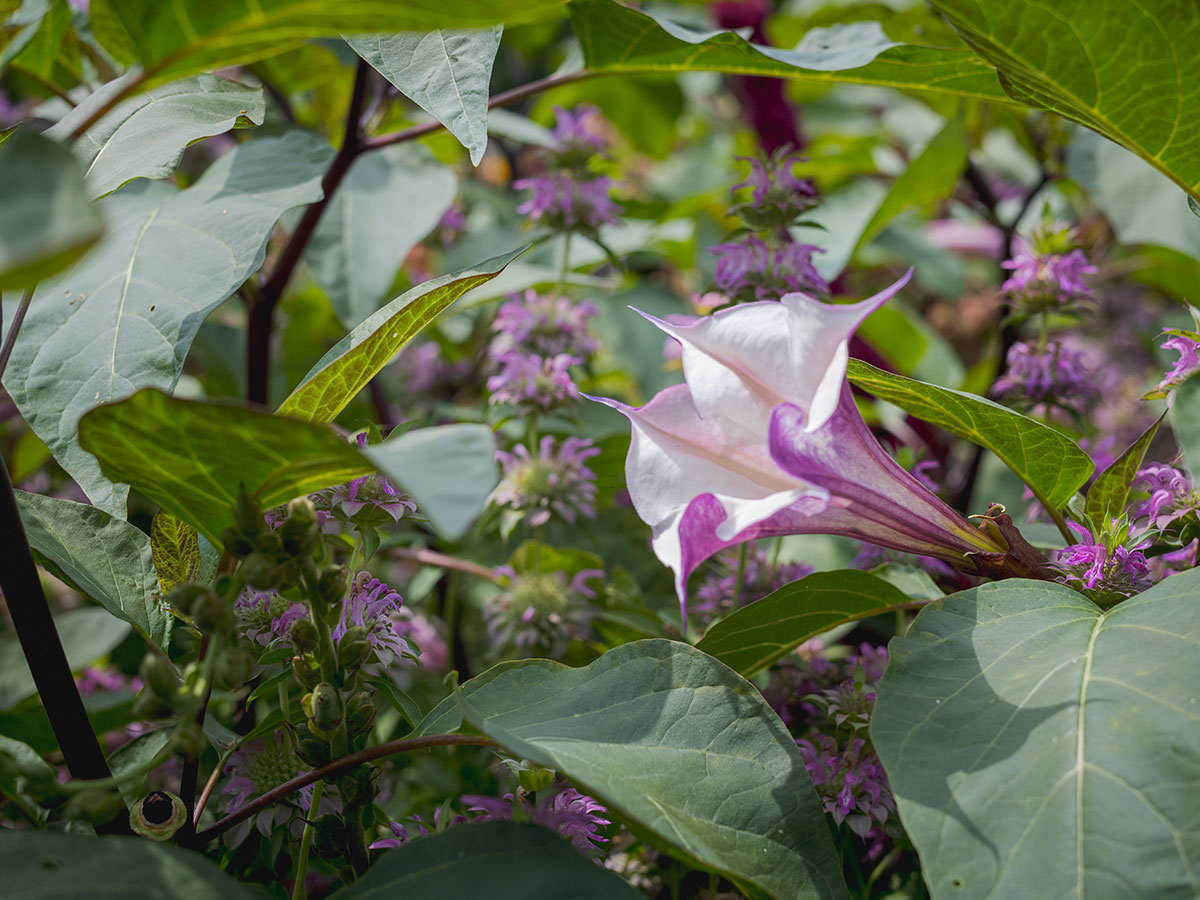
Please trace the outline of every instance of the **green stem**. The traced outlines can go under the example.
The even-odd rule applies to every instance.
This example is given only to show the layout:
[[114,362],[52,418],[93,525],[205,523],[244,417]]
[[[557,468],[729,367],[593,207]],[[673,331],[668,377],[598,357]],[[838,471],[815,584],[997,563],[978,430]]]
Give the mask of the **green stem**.
[[279,697],[279,703],[282,721],[286,724],[290,722],[290,702],[288,686],[288,680],[286,679],[278,685]]
[[1039,335],[1038,350],[1039,354],[1044,353],[1048,342],[1048,332],[1049,328],[1048,321],[1048,312],[1043,311],[1040,317]]
[[563,242],[560,260],[558,286],[560,293],[565,293],[568,274],[570,270],[570,247],[573,232],[567,231],[563,237]]
[[323,792],[323,780],[318,780],[313,786],[312,797],[305,826],[303,831],[295,868],[295,881],[291,900],[306,900],[306,893],[305,882],[308,858],[315,831],[314,822],[317,816]]

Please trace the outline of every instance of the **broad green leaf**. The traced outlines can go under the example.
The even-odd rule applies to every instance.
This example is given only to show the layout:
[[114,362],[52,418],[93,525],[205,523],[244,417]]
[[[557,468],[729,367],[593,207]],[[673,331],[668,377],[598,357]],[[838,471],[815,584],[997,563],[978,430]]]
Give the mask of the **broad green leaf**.
[[1086,495],[1085,512],[1099,527],[1124,512],[1130,489],[1130,484],[1141,465],[1162,421],[1160,416],[1146,431],[1094,480]]
[[445,29],[425,33],[415,32],[353,36],[346,38],[348,44],[403,94],[444,125],[468,149],[472,165],[478,165],[486,150],[489,90],[493,64],[500,42],[502,26],[483,29]]
[[783,657],[805,641],[842,624],[912,606],[914,601],[896,587],[874,575],[854,569],[816,573],[786,585],[767,596],[735,611],[710,627],[696,648],[724,663],[745,677],[750,677]]
[[318,285],[327,293],[340,319],[350,328],[375,312],[390,290],[397,271],[413,247],[434,229],[457,195],[457,179],[449,168],[435,161],[420,145],[410,144],[386,148],[357,157],[320,219],[304,256]]
[[919,154],[894,181],[860,237],[860,244],[868,242],[899,214],[914,206],[924,209],[929,208],[951,194],[966,164],[968,145],[966,130],[960,118],[951,118]]
[[[114,776],[119,776],[151,761],[169,743],[174,729],[169,725],[139,735],[120,747],[108,757],[109,768]],[[122,782],[119,788],[125,803],[129,806],[141,799],[145,782],[145,777]]]
[[17,490],[18,507],[30,545],[48,569],[96,601],[114,616],[131,624],[160,647],[166,647],[173,624],[172,613],[161,597],[152,559],[150,538],[138,528],[93,506]]
[[1170,421],[1184,461],[1194,480],[1200,477],[1200,378],[1194,377],[1182,383],[1175,391],[1175,398],[1170,410]]
[[89,202],[80,165],[66,148],[24,127],[18,127],[0,146],[0,220],[0,290],[25,289],[68,266],[98,241],[104,232],[104,222],[96,208]]
[[907,636],[890,641],[890,661],[879,685],[870,731],[896,797],[901,818],[921,857],[923,876],[934,898],[1033,897],[1194,897],[1200,894],[1200,781],[1196,776],[1200,750],[1200,653],[1199,570],[1173,576],[1105,613],[1065,585],[1017,580],[988,584],[935,602],[917,616]]
[[861,241],[861,237],[889,191],[882,182],[872,178],[861,178],[825,197],[819,205],[804,216],[811,225],[790,228],[792,235],[797,241],[817,246],[822,252],[813,256],[814,266],[826,281],[833,281],[842,273]]
[[1086,481],[1094,467],[1090,457],[1068,438],[1052,428],[980,396],[943,388],[884,372],[857,360],[850,360],[848,376],[855,385],[923,420],[992,451],[1048,505],[1060,509]]
[[933,0],[933,5],[979,53],[996,66],[1005,89],[1016,101],[1051,111],[1085,125],[1144,158],[1194,197],[1200,197],[1200,59],[1194,51],[1200,39],[1200,18],[1194,3],[1178,0],[1145,4],[1122,0],[1069,0],[1051,5],[1032,0]]
[[331,895],[334,900],[362,900],[387,897],[427,897],[442,900],[476,900],[484,895],[490,900],[637,900],[643,896],[616,874],[582,856],[566,839],[543,826],[500,821],[496,821],[456,826],[383,853],[366,875]]
[[51,7],[51,0],[15,0],[3,0],[0,4],[0,70],[8,65],[32,40]]
[[195,583],[199,581],[202,561],[198,535],[193,527],[180,519],[160,510],[151,522],[150,543],[154,568],[161,591],[164,595],[177,585],[184,583]]
[[[72,10],[65,0],[50,0],[49,6],[26,42],[18,42],[21,49],[17,53],[0,52],[0,69],[5,65],[4,56],[9,58],[8,64],[13,70],[31,73],[44,83],[54,84],[59,80],[54,77],[56,65],[62,64],[64,68],[70,67],[69,58],[64,43],[70,31]],[[74,51],[75,65],[71,68],[77,68],[78,52]],[[35,2],[35,8],[41,5]]]
[[570,7],[572,21],[589,70],[606,74],[637,72],[718,71],[749,75],[766,75],[820,83],[847,83],[879,85],[903,89],[958,94],[986,100],[1008,101],[990,65],[969,50],[900,45],[888,40],[877,23],[867,22],[811,30],[795,49],[789,50],[751,44],[732,32],[697,32],[621,5],[613,0],[572,0]]
[[721,664],[687,644],[648,639],[619,646],[584,668],[573,669],[546,662],[501,664],[465,684],[456,698],[465,719],[516,756],[558,770],[621,817],[695,866],[722,873],[739,885],[778,899],[848,896],[822,811],[794,740],[754,687]]
[[236,501],[240,483],[267,508],[373,471],[366,458],[329,428],[228,404],[177,399],[155,389],[144,389],[121,401],[97,407],[84,416],[78,428],[82,447],[95,455],[103,472],[112,480],[128,483],[173,515],[194,526],[201,534],[219,546],[221,532],[232,523],[231,508]]
[[[1118,239],[1125,244],[1154,244],[1173,249],[1200,260],[1200,223],[1189,208],[1190,197],[1181,194],[1176,184],[1141,158],[1090,131],[1079,128],[1067,146],[1067,171],[1071,178],[1086,188],[1091,200],[1109,219]],[[1194,285],[1189,282],[1181,299],[1194,292]]]
[[[375,688],[389,704],[401,714],[410,725],[415,726],[421,722],[423,718],[420,704],[408,694],[397,686],[390,678],[375,676],[360,676],[361,680]],[[290,670],[286,670],[288,675],[292,674]]]
[[483,509],[498,480],[494,434],[488,426],[480,424],[453,424],[410,431],[390,439],[383,444],[366,447],[363,454],[381,471],[413,497],[421,511],[440,535],[451,540],[460,538]]
[[279,408],[280,414],[317,422],[331,422],[411,338],[466,292],[496,276],[526,248],[520,248],[474,267],[445,275],[417,285],[368,317],[325,354]]
[[54,779],[56,774],[54,769],[34,749],[24,742],[10,738],[0,732],[0,753],[8,757],[15,765],[17,773],[38,781],[48,781]]
[[[73,671],[77,671],[110,653],[130,632],[129,624],[116,618],[104,609],[88,606],[67,611],[55,616],[55,625],[69,664]],[[0,634],[0,710],[7,710],[36,693],[36,687],[15,632],[10,630]]]
[[[71,144],[86,170],[85,180],[90,197],[99,197],[138,177],[161,179],[172,175],[187,147],[198,140],[226,132],[244,122],[262,125],[265,106],[261,87],[252,87],[208,74],[172,83],[118,104]],[[61,141],[113,96],[122,91],[136,75],[128,73],[96,90],[45,133]]]
[[332,149],[308,134],[292,132],[282,137],[248,142],[219,158],[193,186],[181,192],[163,182],[136,181],[97,203],[109,220],[109,233],[96,252],[70,270],[39,286],[5,374],[5,384],[26,420],[96,505],[123,518],[127,488],[109,483],[76,441],[77,421],[90,408],[130,395],[143,386],[173,389],[192,341],[204,318],[263,265],[268,237],[284,210],[321,198],[320,179]]
[[201,854],[138,837],[100,837],[63,834],[49,831],[12,831],[0,841],[0,871],[4,871],[6,895],[23,900],[57,900],[86,897],[90,900],[127,900],[134,896],[164,900],[254,900],[262,895],[242,885]]
[[297,46],[303,39],[343,33],[426,31],[442,28],[480,28],[504,22],[525,22],[553,13],[563,6],[563,0],[531,0],[517,4],[504,0],[464,0],[451,4],[436,0],[339,0],[335,4],[304,0],[239,0],[215,3],[210,0],[177,0],[166,5],[159,0],[95,0],[91,8],[94,31],[107,50],[124,63],[141,62],[147,86],[205,71],[266,58]]

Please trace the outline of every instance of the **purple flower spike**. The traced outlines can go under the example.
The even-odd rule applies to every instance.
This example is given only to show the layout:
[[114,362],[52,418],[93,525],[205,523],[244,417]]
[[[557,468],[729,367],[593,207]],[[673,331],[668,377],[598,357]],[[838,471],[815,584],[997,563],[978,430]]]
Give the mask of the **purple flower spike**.
[[1155,388],[1153,392],[1163,392],[1184,382],[1200,369],[1200,342],[1192,338],[1181,335],[1172,335],[1160,345],[1163,349],[1172,350],[1179,353],[1179,357],[1175,362],[1172,369]]
[[586,231],[595,231],[603,224],[615,224],[621,209],[612,199],[609,193],[613,185],[612,180],[605,175],[584,179],[572,172],[552,172],[512,182],[517,190],[530,190],[530,195],[516,210],[534,221],[543,221],[555,230],[566,231],[580,228]]
[[552,658],[561,657],[571,641],[586,637],[593,610],[589,602],[596,594],[587,582],[604,576],[603,570],[583,569],[569,580],[564,571],[518,573],[510,567],[500,567],[495,573],[507,580],[507,589],[487,599],[484,605],[484,614],[492,646],[500,653],[513,649],[527,655],[536,651]]
[[558,105],[553,108],[556,118],[556,123],[552,131],[553,138],[560,144],[560,152],[576,151],[590,155],[602,152],[605,148],[605,141],[600,132],[600,114],[594,106],[583,104],[570,111]]
[[[319,515],[326,519],[331,517],[347,523],[378,528],[389,524],[396,525],[405,513],[413,514],[417,510],[415,502],[410,499],[386,478],[376,473],[360,477],[343,484],[309,495]],[[363,431],[354,438],[359,449],[367,447],[367,434]]]
[[348,597],[344,603],[340,620],[332,633],[334,641],[340,643],[350,627],[361,627],[368,631],[368,640],[380,663],[387,665],[397,658],[414,655],[407,641],[397,633],[393,617],[399,614],[402,601],[400,594],[378,579],[363,571],[356,576]]
[[810,293],[828,293],[830,288],[812,264],[813,252],[823,252],[811,245],[789,242],[773,250],[756,236],[750,236],[741,241],[717,245],[710,250],[719,257],[714,273],[714,282],[717,288],[733,300],[750,301],[778,300],[783,294],[791,292]]
[[294,621],[308,617],[307,606],[286,599],[274,591],[259,592],[248,588],[234,602],[234,611],[240,633],[249,641],[266,646],[270,646],[286,638]]
[[581,359],[564,353],[548,358],[511,351],[500,355],[497,359],[501,367],[498,373],[489,377],[487,383],[488,390],[492,392],[490,403],[510,403],[525,411],[545,412],[557,406],[577,399],[580,394],[570,375],[570,367],[582,363]]
[[573,302],[567,297],[539,294],[533,290],[527,290],[524,294],[511,296],[499,309],[491,329],[497,334],[489,348],[492,354],[498,356],[511,352],[515,352],[553,358],[562,354],[583,358],[597,350],[596,341],[589,335],[589,322],[599,313],[591,301]]
[[1084,353],[1066,348],[1061,341],[1050,341],[1042,351],[1030,344],[1019,342],[1011,347],[1006,358],[1007,370],[995,383],[994,394],[1023,401],[1031,407],[1040,405],[1053,406],[1078,411],[1097,397],[1094,375]]
[[1111,550],[1104,544],[1098,542],[1087,528],[1069,520],[1067,526],[1080,537],[1080,541],[1057,552],[1057,561],[1067,574],[1063,580],[1083,591],[1103,605],[1131,595],[1145,586],[1149,565],[1142,551],[1148,542],[1133,547],[1117,546]]
[[[280,785],[303,772],[301,761],[296,755],[283,731],[277,731],[271,738],[250,740],[231,753],[225,765],[224,772],[232,777],[222,790],[225,812],[230,813],[236,812],[252,798]],[[296,811],[291,806],[284,804],[274,804],[261,811],[252,819],[235,826],[227,835],[229,846],[236,846],[244,841],[252,827],[256,827],[263,836],[269,836],[274,828],[291,820]],[[330,791],[323,796],[318,810],[319,814],[340,812],[341,805],[334,792]],[[312,804],[312,785],[298,792],[302,807],[306,812]]]
[[1084,275],[1096,274],[1098,270],[1090,264],[1082,250],[1076,249],[1066,254],[1036,254],[1029,244],[1022,242],[1015,257],[1003,263],[1003,267],[1014,272],[1002,285],[1002,290],[1018,296],[1034,307],[1063,307],[1077,301],[1093,299],[1092,291],[1083,279]]
[[765,229],[783,227],[794,221],[799,214],[813,205],[817,193],[812,180],[795,177],[794,164],[803,158],[788,147],[782,147],[766,159],[739,156],[734,158],[750,163],[751,169],[745,180],[733,186],[732,191],[748,186],[753,189],[751,201],[731,208],[756,228]]
[[1138,520],[1147,519],[1150,527],[1163,529],[1177,519],[1197,508],[1198,500],[1195,490],[1190,480],[1183,472],[1170,466],[1159,464],[1152,464],[1138,471],[1130,484],[1131,488],[1149,491],[1150,497],[1135,507],[1134,518]]
[[608,810],[592,798],[570,787],[561,787],[556,793],[540,801],[535,809],[531,810],[529,800],[524,797],[515,801],[512,794],[507,794],[501,799],[478,795],[464,795],[461,800],[472,804],[469,811],[481,813],[475,822],[514,819],[514,803],[531,822],[559,832],[569,839],[579,852],[592,853],[600,849],[599,844],[609,840],[597,833],[600,827],[612,824],[598,815]]

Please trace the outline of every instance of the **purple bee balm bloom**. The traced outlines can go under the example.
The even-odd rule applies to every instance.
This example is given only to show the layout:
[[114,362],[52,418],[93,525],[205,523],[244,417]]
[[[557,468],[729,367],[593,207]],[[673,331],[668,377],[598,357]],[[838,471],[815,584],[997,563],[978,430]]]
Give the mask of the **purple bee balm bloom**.
[[560,152],[569,153],[573,151],[588,155],[592,155],[601,152],[605,149],[605,141],[600,132],[600,113],[594,106],[583,104],[571,110],[556,105],[553,109],[557,121],[551,133],[560,146]]
[[1034,345],[1018,342],[1011,347],[1007,355],[1007,371],[995,382],[994,394],[1024,401],[1031,406],[1046,405],[1078,410],[1097,396],[1093,374],[1084,353],[1066,348],[1061,341],[1049,341],[1044,350],[1039,351]]
[[529,216],[532,221],[543,221],[555,230],[566,231],[577,229],[594,232],[603,224],[616,224],[621,208],[611,199],[612,180],[606,176],[584,177],[574,172],[552,172],[514,181],[513,187],[519,190],[530,190],[530,196],[518,208],[518,213]]
[[811,180],[794,176],[794,165],[803,158],[789,147],[784,146],[765,159],[739,156],[734,158],[750,163],[751,169],[745,180],[733,186],[731,192],[746,186],[753,188],[752,201],[731,208],[756,227],[763,228],[784,226],[792,222],[799,214],[814,204],[817,190]]
[[1197,372],[1200,368],[1200,342],[1188,337],[1180,335],[1173,335],[1161,344],[1162,348],[1178,352],[1179,356],[1172,369],[1155,388],[1154,391],[1165,391],[1180,384]]
[[[303,773],[302,762],[294,751],[286,734],[280,729],[271,737],[246,742],[230,754],[223,771],[232,777],[222,790],[225,813],[235,813],[251,799]],[[252,827],[257,827],[261,834],[268,836],[275,827],[289,822],[296,813],[294,807],[282,803],[269,806],[254,817],[236,826],[227,833],[229,846],[236,846],[244,841]],[[340,811],[340,803],[327,787],[319,808],[321,814]],[[306,814],[311,804],[312,790],[311,784],[298,792],[301,806]]]
[[[521,814],[532,822],[557,831],[569,839],[580,852],[593,853],[601,849],[599,845],[609,840],[597,833],[600,827],[612,824],[597,814],[607,812],[606,808],[590,797],[570,787],[561,787],[554,794],[542,799],[531,812],[529,801],[525,796],[514,802],[520,807]],[[469,809],[480,814],[474,821],[513,820],[515,815],[513,794],[507,794],[501,799],[478,795],[463,795],[462,801],[473,804]]]
[[[417,835],[410,835],[408,828],[400,822],[391,822],[389,827],[393,837],[376,840],[369,845],[369,849],[389,849],[403,846],[418,837],[427,837],[430,832],[419,814],[413,814],[409,819],[409,824],[415,827]],[[436,807],[433,814],[433,833],[439,833],[451,827],[469,822],[468,818],[461,814],[456,815],[443,825],[442,821],[442,807]]]
[[812,567],[799,563],[771,563],[764,548],[755,547],[747,555],[742,572],[742,588],[737,592],[738,553],[732,549],[723,551],[714,558],[720,563],[720,568],[705,579],[695,592],[697,602],[692,607],[702,625],[708,625],[714,618],[733,612],[733,596],[738,593],[738,606],[744,606],[764,597],[787,584],[805,577],[813,572]]
[[135,676],[131,678],[114,666],[89,666],[84,668],[75,679],[78,691],[83,696],[88,696],[103,692],[114,692],[123,690],[140,691],[142,686],[141,679]]
[[866,837],[873,827],[884,824],[896,809],[894,799],[882,765],[874,751],[863,738],[853,737],[841,749],[834,737],[821,733],[813,733],[809,737],[795,741],[824,808],[839,826],[844,822],[860,837]]
[[592,519],[595,514],[594,502],[596,494],[595,475],[585,462],[600,453],[591,440],[569,437],[558,443],[551,435],[541,437],[537,457],[532,456],[527,447],[518,443],[511,452],[497,451],[496,458],[502,463],[503,475],[492,496],[493,503],[525,512],[524,518],[532,526],[544,525],[554,513],[573,525],[577,515]]
[[906,284],[912,272],[881,293],[857,304],[829,305],[799,293],[786,296],[780,301],[739,305],[681,327],[646,316],[682,344],[685,383],[665,389],[640,409],[595,397],[629,417],[633,433],[625,472],[634,509],[651,527],[655,555],[675,571],[677,592],[686,617],[686,579],[698,565],[717,551],[755,538],[797,533],[837,534],[944,560],[969,572],[1015,564],[997,540],[964,519],[895,462],[872,435],[855,404],[845,377],[849,338],[862,320]]
[[1148,519],[1151,527],[1164,528],[1176,519],[1196,508],[1197,500],[1194,488],[1189,478],[1179,470],[1163,464],[1153,464],[1139,470],[1130,484],[1131,488],[1149,491],[1150,497],[1139,504],[1134,511],[1134,519]]
[[595,591],[588,586],[587,581],[604,576],[603,570],[583,569],[569,580],[565,571],[519,573],[507,566],[496,569],[496,574],[507,581],[507,589],[485,600],[483,612],[492,645],[500,654],[511,649],[528,655],[536,651],[552,658],[562,656],[571,640],[585,637],[593,612],[589,600],[595,597]]
[[1096,541],[1088,529],[1072,521],[1068,521],[1068,527],[1081,538],[1080,542],[1057,551],[1057,562],[1067,572],[1066,583],[1086,591],[1094,592],[1093,599],[1118,598],[1130,596],[1144,586],[1149,569],[1148,563],[1142,551],[1148,542],[1133,547],[1117,546],[1111,551],[1103,544]]
[[871,544],[863,544],[854,559],[849,563],[849,567],[866,571],[888,564],[909,565],[923,570],[935,578],[953,578],[956,573],[955,569],[942,560],[927,556],[901,553]]
[[294,622],[308,616],[307,606],[287,599],[274,591],[262,592],[247,588],[234,603],[234,611],[240,633],[249,641],[268,646],[286,638]]
[[789,292],[814,293],[828,293],[829,287],[812,264],[812,253],[821,251],[811,245],[789,242],[773,250],[756,236],[750,236],[739,242],[722,244],[711,248],[711,252],[719,256],[714,272],[714,282],[718,289],[734,300],[774,300]]
[[332,633],[334,641],[340,643],[350,627],[361,627],[368,631],[368,640],[380,663],[387,665],[397,658],[414,655],[408,643],[397,631],[393,617],[399,614],[403,597],[387,585],[363,570],[357,574],[342,608],[341,618]]
[[577,387],[571,378],[570,367],[582,363],[581,359],[564,353],[548,358],[535,355],[528,355],[513,351],[497,356],[501,371],[488,378],[487,387],[491,393],[490,403],[510,403],[526,411],[545,412],[558,405],[575,400],[580,396]]
[[[416,504],[398,489],[386,477],[373,473],[310,495],[312,501],[317,510],[345,523],[375,527],[397,524],[405,513],[416,513]],[[355,436],[359,449],[367,447],[367,434],[363,432]]]
[[1095,274],[1098,270],[1090,264],[1082,250],[1076,249],[1067,254],[1035,254],[1027,243],[1022,242],[1014,258],[1002,263],[1002,267],[1014,272],[1002,285],[1002,290],[1022,297],[1028,301],[1064,306],[1074,301],[1093,298],[1092,291],[1083,279],[1084,275]]
[[568,297],[538,294],[535,290],[528,290],[520,295],[514,295],[499,308],[491,329],[497,334],[489,348],[494,356],[513,351],[550,358],[563,354],[579,357],[586,357],[597,349],[597,343],[589,334],[589,321],[599,313],[591,301],[572,302]]

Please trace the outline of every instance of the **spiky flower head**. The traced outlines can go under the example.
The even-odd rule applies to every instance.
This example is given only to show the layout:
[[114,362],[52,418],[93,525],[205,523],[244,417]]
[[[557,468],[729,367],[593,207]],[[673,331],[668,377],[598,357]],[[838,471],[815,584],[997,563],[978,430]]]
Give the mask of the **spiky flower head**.
[[[301,774],[303,770],[302,762],[294,751],[289,737],[282,731],[276,731],[272,736],[247,741],[231,753],[225,764],[224,772],[232,777],[222,790],[225,812],[232,813],[240,809],[251,799]],[[252,818],[240,823],[227,833],[227,840],[230,846],[237,846],[244,841],[253,826],[266,837],[276,826],[287,824],[300,810],[283,802],[266,807]],[[322,799],[319,812],[323,813],[339,811],[340,804],[333,792],[327,790]],[[312,800],[312,787],[308,786],[298,792],[301,808],[307,812]]]
[[1034,235],[1031,242],[1021,241],[1013,258],[1001,264],[1013,273],[1001,286],[1020,307],[1024,314],[1068,310],[1080,303],[1094,299],[1094,294],[1083,277],[1098,272],[1081,249],[1073,249],[1069,231],[1042,229]]
[[751,187],[753,191],[751,201],[732,206],[731,211],[740,215],[751,227],[761,230],[784,227],[794,222],[801,213],[813,206],[817,194],[815,186],[810,179],[795,177],[794,166],[804,159],[789,146],[779,148],[768,157],[735,157],[735,159],[750,163],[750,170],[745,180],[734,185],[731,192],[743,187]]
[[796,292],[807,294],[828,294],[829,286],[817,271],[812,262],[812,254],[821,251],[815,246],[788,241],[772,249],[758,237],[751,234],[739,241],[716,245],[709,251],[719,257],[714,272],[714,283],[718,290],[735,302],[747,302],[759,300],[777,300],[785,294]]
[[1115,522],[1107,534],[1095,537],[1088,528],[1069,520],[1067,526],[1080,537],[1080,541],[1057,552],[1057,563],[1065,574],[1060,580],[1079,591],[1102,607],[1108,607],[1134,594],[1148,586],[1149,565],[1142,551],[1148,545],[1146,541],[1129,546],[1130,530],[1128,525]]
[[531,195],[517,208],[518,213],[526,215],[533,221],[540,221],[557,231],[581,230],[592,234],[603,224],[616,224],[621,208],[611,199],[612,179],[601,174],[583,180],[575,172],[551,172],[514,181],[512,186],[518,190],[529,190]]
[[[395,525],[406,512],[412,514],[416,512],[416,504],[385,477],[376,472],[310,495],[310,499],[318,512],[343,523],[362,527],[377,528],[389,525]],[[365,448],[368,443],[367,432],[361,432],[355,436],[355,442],[360,449]]]
[[[401,821],[393,821],[389,823],[390,837],[376,840],[369,845],[369,849],[389,849],[402,846],[417,838],[429,836],[431,832],[420,815],[415,813]],[[464,814],[457,814],[451,817],[442,807],[436,807],[432,816],[432,833],[440,833],[452,827],[470,822]],[[415,834],[409,831],[410,827],[415,830]]]
[[591,519],[595,515],[596,477],[586,462],[600,452],[589,439],[569,437],[559,442],[551,435],[541,437],[536,457],[522,444],[516,445],[511,452],[497,451],[496,456],[503,466],[503,475],[492,496],[494,504],[522,512],[523,518],[530,526],[542,526],[555,514],[572,525],[578,516]]
[[363,629],[366,633],[366,638],[379,663],[387,665],[397,658],[406,657],[415,658],[412,648],[397,630],[395,618],[400,614],[402,596],[386,584],[366,571],[361,571],[356,575],[342,609],[341,616],[332,633],[333,640],[340,646],[347,634],[358,634],[353,629]]
[[1163,332],[1169,336],[1160,345],[1163,349],[1174,351],[1179,354],[1170,372],[1166,373],[1163,378],[1143,399],[1152,399],[1165,398],[1173,390],[1200,370],[1200,333],[1172,329],[1168,329]]
[[599,834],[599,829],[612,823],[598,815],[607,812],[606,808],[593,799],[572,787],[560,785],[553,793],[540,800],[534,808],[524,791],[516,798],[510,793],[501,798],[477,795],[463,795],[462,800],[471,804],[470,811],[480,813],[475,822],[516,819],[535,823],[556,831],[568,838],[578,851],[592,855],[601,849],[600,845],[610,840]]
[[294,622],[307,617],[308,611],[305,605],[287,599],[275,591],[258,591],[247,587],[233,604],[238,632],[249,641],[265,646],[270,646],[280,640],[286,639]]
[[[739,549],[730,548],[717,554],[708,576],[695,592],[696,603],[692,606],[702,626],[717,618],[762,598],[789,583],[805,577],[813,572],[812,567],[802,563],[788,562],[772,562],[765,548],[756,546],[749,549],[741,566]],[[741,577],[740,591],[738,585],[739,573]]]
[[510,352],[529,354],[552,358],[561,354],[583,358],[597,350],[596,341],[589,335],[589,321],[598,314],[596,306],[590,301],[575,302],[564,296],[538,293],[531,289],[522,294],[512,295],[499,309],[491,329],[496,335],[489,346],[491,353],[498,356]]
[[587,581],[604,575],[601,570],[584,569],[569,579],[564,571],[519,573],[507,565],[495,571],[506,583],[506,590],[486,599],[483,610],[493,648],[499,653],[514,650],[528,654],[537,651],[551,658],[559,657],[565,652],[570,641],[585,635],[593,612],[589,600],[595,597],[595,591],[588,587]]
[[497,356],[500,371],[488,378],[487,387],[491,392],[490,403],[506,403],[514,405],[522,412],[543,412],[579,398],[579,391],[571,377],[570,368],[583,360],[565,353],[550,357],[544,357],[511,351]]
[[1032,344],[1019,342],[1012,346],[1007,355],[1007,370],[995,383],[994,394],[1027,408],[1042,406],[1079,412],[1097,397],[1094,376],[1085,353],[1068,348],[1060,341],[1049,341],[1042,350]]

